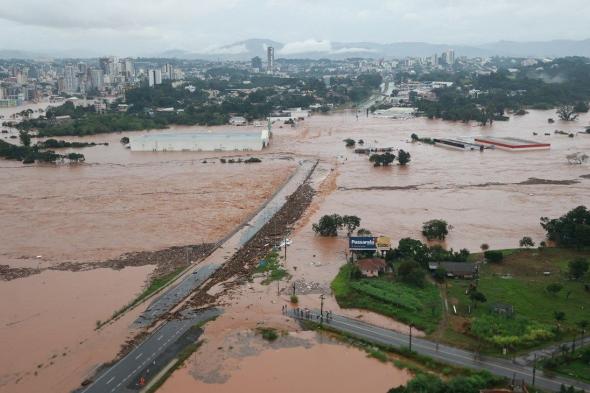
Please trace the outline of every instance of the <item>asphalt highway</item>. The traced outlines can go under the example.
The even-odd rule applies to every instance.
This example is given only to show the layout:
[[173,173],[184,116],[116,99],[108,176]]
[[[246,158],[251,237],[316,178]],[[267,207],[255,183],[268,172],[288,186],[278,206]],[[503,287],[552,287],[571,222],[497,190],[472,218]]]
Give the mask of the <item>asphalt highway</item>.
[[177,319],[169,321],[155,331],[144,341],[124,357],[97,377],[92,384],[81,391],[83,393],[96,393],[137,392],[136,388],[131,390],[128,386],[134,385],[139,379],[143,370],[152,365],[156,368],[159,356],[193,326],[201,322],[212,318],[220,314],[219,309],[210,309],[198,313],[188,314],[182,319]]
[[[515,364],[511,361],[497,358],[477,355],[476,353],[440,344],[426,339],[413,337],[411,349],[419,354],[427,356],[442,362],[462,367],[488,371],[496,375],[519,381],[524,380],[527,384],[532,385],[533,373],[533,368]],[[335,330],[349,334],[370,342],[382,345],[400,348],[409,348],[409,336],[405,334],[366,323],[358,320],[337,315],[333,315],[330,320],[323,318],[323,323]],[[537,370],[535,377],[535,386],[548,391],[559,391],[562,384],[568,386],[574,386],[579,389],[590,391],[590,384],[566,378],[560,376],[552,378],[543,375],[542,370]],[[319,311],[315,310],[310,312],[309,317],[288,309],[287,314],[295,319],[308,320],[319,323]]]

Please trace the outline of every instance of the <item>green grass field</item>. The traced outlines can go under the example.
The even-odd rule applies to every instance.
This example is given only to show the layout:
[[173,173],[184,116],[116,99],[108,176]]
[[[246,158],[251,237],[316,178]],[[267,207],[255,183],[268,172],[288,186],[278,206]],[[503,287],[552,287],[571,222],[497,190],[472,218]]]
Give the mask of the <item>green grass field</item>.
[[358,308],[373,311],[388,316],[405,323],[413,324],[418,328],[427,332],[435,331],[441,317],[441,300],[437,287],[433,284],[427,282],[424,288],[419,288],[399,282],[383,276],[375,278],[350,279],[351,264],[346,264],[341,268],[339,273],[331,284],[333,292],[339,305],[344,308]]
[[[481,339],[490,341],[490,335],[496,333],[500,336],[522,338],[521,342],[515,347],[530,347],[567,337],[577,332],[577,322],[590,319],[590,293],[583,288],[585,280],[573,281],[567,278],[568,262],[577,257],[590,257],[590,252],[567,249],[548,248],[544,249],[518,250],[505,253],[504,261],[500,263],[483,265],[480,274],[478,290],[486,296],[487,302],[479,305],[468,314],[468,308],[472,303],[466,293],[470,281],[454,280],[448,281],[448,296],[450,304],[455,304],[458,310],[454,326],[459,327],[458,319],[475,318],[471,321],[473,331],[478,319],[488,325],[482,329]],[[504,317],[490,312],[490,305],[496,303],[512,304],[516,313],[513,318]],[[550,283],[560,283],[564,288],[554,296],[545,290]],[[555,310],[565,312],[565,319],[556,331],[557,322],[554,317]],[[543,329],[553,334],[551,338],[545,337],[541,334],[533,340],[533,337]],[[507,342],[512,341],[506,337]]]

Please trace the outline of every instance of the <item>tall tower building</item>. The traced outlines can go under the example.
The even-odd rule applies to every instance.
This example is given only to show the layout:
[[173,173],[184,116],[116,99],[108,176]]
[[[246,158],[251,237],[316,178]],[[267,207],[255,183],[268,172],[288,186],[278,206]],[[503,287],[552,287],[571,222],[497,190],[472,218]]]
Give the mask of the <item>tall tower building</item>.
[[148,83],[149,87],[153,87],[155,85],[160,85],[162,82],[162,73],[160,69],[149,69],[148,72]]
[[76,74],[77,74],[77,68],[71,65],[66,65],[64,69],[64,91],[68,93],[73,93],[77,91],[78,87],[78,82]]
[[448,65],[453,65],[455,61],[455,53],[453,49],[448,49],[446,52],[446,61]]
[[268,72],[272,72],[274,69],[274,47],[269,46],[268,48],[267,46],[267,70]]

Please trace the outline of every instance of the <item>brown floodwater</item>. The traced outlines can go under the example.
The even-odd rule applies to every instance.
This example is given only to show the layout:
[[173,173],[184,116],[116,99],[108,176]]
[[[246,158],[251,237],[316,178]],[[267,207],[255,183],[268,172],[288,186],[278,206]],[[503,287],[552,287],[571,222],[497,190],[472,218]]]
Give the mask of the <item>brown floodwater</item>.
[[99,363],[110,361],[128,334],[128,330],[112,331],[107,327],[98,332],[94,330],[97,320],[107,320],[113,311],[122,307],[142,290],[143,282],[136,277],[148,277],[154,266],[128,267],[120,271],[107,269],[79,272],[50,271],[0,284],[0,344],[2,351],[0,358],[0,392],[37,392],[42,385],[45,392],[61,392],[70,390],[79,385],[84,375]]
[[[491,126],[481,126],[420,118],[404,120],[361,118],[357,121],[351,113],[312,117],[296,129],[279,130],[275,149],[287,149],[302,154],[315,154],[332,161],[337,169],[336,190],[325,197],[308,224],[302,242],[312,249],[316,244],[309,227],[324,213],[356,214],[362,219],[361,226],[377,234],[390,235],[395,244],[401,237],[421,238],[420,229],[423,222],[435,218],[445,219],[454,227],[446,241],[447,247],[477,249],[484,242],[495,248],[515,247],[522,236],[532,236],[535,241],[542,241],[544,233],[538,222],[541,216],[555,217],[580,204],[590,205],[590,180],[579,177],[590,172],[590,165],[568,165],[566,154],[590,151],[590,134],[578,134],[573,138],[552,133],[556,129],[572,132],[582,131],[590,121],[590,114],[585,114],[574,122],[547,123],[547,118],[556,117],[553,111],[532,111],[523,117],[512,117],[506,122],[496,122]],[[443,137],[484,135],[519,137],[552,143],[551,149],[546,151],[512,152],[489,150],[484,152],[458,151],[422,144],[407,142],[412,132],[422,137]],[[412,162],[406,167],[374,168],[365,156],[355,154],[344,146],[343,138],[364,139],[365,145],[388,146],[404,149],[412,154]],[[534,178],[554,180],[577,180],[578,184],[562,185],[545,184],[531,185],[512,184]]]
[[[177,393],[198,391],[212,393],[235,392],[254,392],[258,393],[275,392],[385,392],[390,389],[406,383],[411,377],[409,372],[395,368],[390,362],[386,364],[368,357],[366,353],[354,348],[341,345],[331,342],[308,342],[314,338],[281,337],[271,346],[259,343],[257,349],[246,332],[241,332],[240,341],[230,341],[223,349],[223,359],[217,370],[211,370],[203,366],[201,350],[193,357],[166,382],[160,390],[164,392]],[[291,344],[282,344],[283,341],[296,341]],[[247,347],[242,343],[247,341]]]
[[[564,156],[577,151],[590,152],[590,135],[577,134],[574,138],[553,134],[553,130],[580,131],[590,122],[590,114],[583,115],[576,122],[547,124],[547,117],[556,117],[553,111],[533,111],[529,114],[485,127],[420,118],[403,120],[359,118],[348,112],[313,116],[296,127],[275,128],[273,143],[268,151],[260,154],[264,162],[255,166],[200,163],[205,159],[214,162],[219,153],[132,153],[119,144],[118,139],[138,133],[99,135],[80,139],[111,144],[80,150],[87,156],[87,165],[52,167],[26,167],[17,162],[0,161],[0,231],[0,264],[19,266],[51,265],[66,260],[94,260],[117,256],[124,252],[149,250],[219,239],[255,210],[293,170],[295,163],[285,157],[319,157],[322,161],[311,181],[319,192],[311,207],[294,229],[286,263],[293,280],[301,280],[316,289],[299,296],[302,307],[319,307],[319,292],[330,293],[329,284],[345,260],[346,238],[322,239],[314,235],[310,225],[325,213],[358,214],[363,228],[392,237],[394,245],[403,237],[420,238],[421,223],[433,218],[446,219],[453,227],[445,246],[456,248],[466,247],[476,252],[483,242],[494,248],[516,247],[521,236],[529,235],[537,242],[545,236],[538,222],[541,216],[555,217],[580,204],[590,205],[590,180],[579,177],[590,173],[589,165],[569,166]],[[256,281],[233,290],[223,299],[225,314],[207,326],[207,343],[201,348],[211,367],[223,369],[224,378],[214,383],[205,383],[192,362],[167,381],[164,391],[233,391],[247,386],[250,391],[323,390],[346,390],[362,379],[363,387],[383,391],[405,381],[387,375],[393,368],[369,359],[356,349],[329,343],[293,345],[287,348],[259,348],[249,356],[234,356],[234,361],[211,356],[216,352],[232,354],[225,342],[234,334],[264,324],[295,332],[300,328],[280,314],[280,307],[288,301],[287,284],[263,286]],[[17,328],[2,328],[0,340],[14,340],[13,351],[26,350],[13,368],[8,357],[0,355],[0,366],[12,367],[0,378],[6,391],[34,391],[41,386],[60,386],[47,391],[64,391],[76,386],[98,363],[111,359],[129,334],[130,315],[97,333],[93,332],[94,320],[103,318],[133,297],[145,280],[150,270],[111,271],[110,281],[122,283],[111,288],[112,300],[100,301],[100,308],[76,301],[76,293],[83,298],[98,288],[89,284],[84,288],[69,288],[80,276],[87,283],[102,274],[102,270],[82,273],[50,272],[64,276],[54,279],[46,273],[34,277],[57,294],[62,288],[73,295],[61,299],[62,309],[39,300],[26,307],[10,300],[14,293],[51,297],[23,279],[8,283],[0,282],[3,315],[12,316],[3,323],[26,319],[48,309],[56,315],[52,325],[60,334],[39,334],[46,342],[27,356],[33,329],[25,329],[21,340]],[[407,142],[412,132],[422,137],[472,136],[477,135],[511,136],[551,142],[550,151],[512,153],[498,150],[466,152]],[[343,138],[365,139],[366,145],[399,147],[412,153],[412,161],[407,167],[373,168],[366,158],[344,147]],[[326,299],[325,308],[402,331],[408,328],[402,324],[362,310],[340,310],[332,297]],[[43,356],[86,336],[84,343],[50,367],[35,368],[44,360]],[[553,180],[578,180],[576,184],[515,184],[534,178]],[[315,358],[333,367],[339,378],[326,379],[315,373],[322,368]],[[83,315],[84,323],[70,323],[68,317]],[[14,376],[29,371],[16,386]],[[360,373],[346,367],[349,362],[358,366]],[[388,383],[371,385],[387,376]],[[165,132],[185,132],[184,127]]]

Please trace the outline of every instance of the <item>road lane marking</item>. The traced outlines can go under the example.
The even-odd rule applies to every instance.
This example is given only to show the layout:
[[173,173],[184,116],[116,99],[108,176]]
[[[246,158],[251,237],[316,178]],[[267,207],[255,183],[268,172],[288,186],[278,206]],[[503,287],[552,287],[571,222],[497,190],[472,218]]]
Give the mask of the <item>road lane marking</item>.
[[163,337],[163,335],[159,335],[161,336],[157,337],[157,341],[160,341]]
[[143,352],[141,353],[135,357],[135,360],[138,360],[143,354]]
[[114,376],[110,378],[106,383],[107,385],[111,383],[115,378]]

